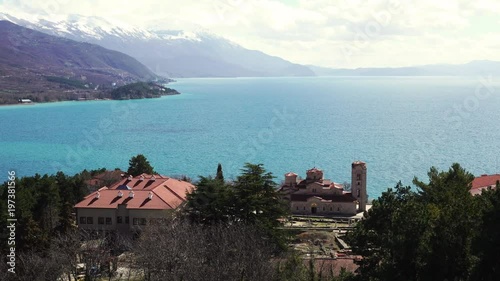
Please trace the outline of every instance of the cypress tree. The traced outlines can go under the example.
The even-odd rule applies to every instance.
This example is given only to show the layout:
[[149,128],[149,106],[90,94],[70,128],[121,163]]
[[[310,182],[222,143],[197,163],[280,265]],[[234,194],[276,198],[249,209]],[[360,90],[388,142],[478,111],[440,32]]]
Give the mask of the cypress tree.
[[217,180],[224,181],[224,178],[222,168],[222,166],[219,162],[217,169],[217,171],[215,179]]

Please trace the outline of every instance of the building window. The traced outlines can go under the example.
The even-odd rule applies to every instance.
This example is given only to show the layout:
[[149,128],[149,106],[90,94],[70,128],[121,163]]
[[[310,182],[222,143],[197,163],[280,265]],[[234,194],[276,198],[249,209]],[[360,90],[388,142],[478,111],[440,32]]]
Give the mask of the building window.
[[117,223],[120,224],[122,223],[122,216],[118,216],[117,219]]
[[333,211],[333,209],[334,208],[330,207],[330,211]]
[[133,225],[146,225],[147,221],[146,218],[133,218]]
[[129,216],[126,216],[125,219],[125,223],[128,224],[129,224]]
[[325,211],[325,207],[323,205],[323,211]]
[[357,180],[361,180],[361,174],[357,174]]
[[98,223],[99,225],[104,224],[104,217],[98,217]]
[[357,197],[360,197],[360,190],[357,190]]
[[112,218],[110,217],[106,217],[106,225],[111,225],[112,223]]
[[307,208],[304,206],[303,209],[304,210]]
[[316,188],[313,188],[312,191],[314,193],[316,193]]
[[87,217],[87,224],[93,224],[93,217]]
[[299,207],[297,205],[296,210],[299,210]]
[[86,224],[86,217],[80,217],[79,224]]
[[148,220],[148,224],[153,225],[160,225],[162,220],[161,218],[152,218]]
[[360,182],[358,180],[357,185],[360,186]]

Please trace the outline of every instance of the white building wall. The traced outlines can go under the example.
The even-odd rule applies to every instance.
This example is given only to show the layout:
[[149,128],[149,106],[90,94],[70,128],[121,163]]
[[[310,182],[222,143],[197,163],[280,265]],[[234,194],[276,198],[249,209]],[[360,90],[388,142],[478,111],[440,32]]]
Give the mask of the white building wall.
[[130,216],[129,226],[131,230],[139,230],[145,226],[143,225],[134,225],[134,219],[145,219],[148,221],[151,219],[159,219],[168,217],[168,215],[173,211],[171,210],[152,210],[136,209],[132,209],[130,210],[129,211],[129,218]]
[[[96,209],[84,208],[79,208],[77,211],[77,223],[79,228],[85,230],[97,230],[112,231],[117,230],[119,231],[138,230],[144,227],[146,225],[134,225],[134,219],[146,219],[147,222],[150,219],[155,219],[166,218],[171,210],[144,210],[128,209],[119,207],[118,209],[94,208]],[[92,216],[93,223],[91,224],[86,223],[81,225],[80,221],[81,216],[87,218]],[[122,223],[117,223],[117,216],[122,216]],[[99,224],[99,217],[103,218],[105,224]],[[111,224],[106,224],[106,218],[111,218]],[[128,216],[128,225],[126,220]]]
[[[104,230],[109,231],[116,230],[116,223],[117,225],[116,219],[117,209],[102,209],[94,208],[96,209],[84,208],[79,208],[77,211],[77,224],[80,229],[91,230]],[[90,225],[88,222],[84,224],[80,224],[81,217],[86,217],[84,218],[92,217],[93,222]],[[106,224],[106,218],[111,218],[111,224]],[[99,218],[102,217],[104,221],[104,224],[99,224]]]

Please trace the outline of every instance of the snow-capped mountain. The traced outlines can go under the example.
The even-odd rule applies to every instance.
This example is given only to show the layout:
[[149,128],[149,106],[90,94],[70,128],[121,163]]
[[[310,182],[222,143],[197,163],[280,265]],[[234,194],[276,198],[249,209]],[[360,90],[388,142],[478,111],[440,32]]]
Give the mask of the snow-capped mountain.
[[114,87],[140,81],[147,81],[161,79],[145,66],[131,56],[93,44],[86,43],[48,34],[20,26],[9,21],[0,20],[0,82],[3,92],[0,96],[0,103],[14,103],[19,99],[28,96],[36,101],[70,100],[80,97],[101,96]]
[[147,30],[109,21],[98,17],[87,17],[76,15],[71,15],[61,19],[44,19],[24,16],[20,17],[0,13],[0,19],[8,20],[17,24],[49,34],[100,45],[106,48],[122,52],[137,59],[158,74],[173,77],[226,77],[249,76],[311,76],[315,73],[305,66],[292,63],[283,59],[265,54],[259,51],[249,50],[228,40],[206,31],[197,31],[193,32],[178,30]]

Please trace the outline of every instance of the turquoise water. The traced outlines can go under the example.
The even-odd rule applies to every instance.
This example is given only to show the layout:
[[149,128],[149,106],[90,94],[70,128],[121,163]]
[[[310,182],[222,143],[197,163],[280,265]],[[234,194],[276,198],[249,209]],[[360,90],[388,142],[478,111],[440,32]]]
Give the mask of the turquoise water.
[[414,176],[424,177],[432,165],[445,170],[454,162],[458,162],[475,174],[500,173],[500,83],[482,78],[420,77],[312,77],[301,78],[183,79],[170,85],[183,94],[147,100],[71,102],[0,107],[0,173],[13,169],[20,175],[31,175],[35,173],[54,173],[60,169],[68,173],[102,167],[127,169],[129,158],[140,153],[145,154],[157,171],[167,175],[185,174],[191,176],[214,174],[218,163],[222,163],[226,177],[235,177],[245,162],[262,163],[281,180],[285,172],[294,171],[305,177],[305,170],[314,166],[324,169],[325,177],[338,182],[350,181],[350,163],[361,159],[368,164],[368,186],[370,197],[375,197],[398,181],[409,184]]

